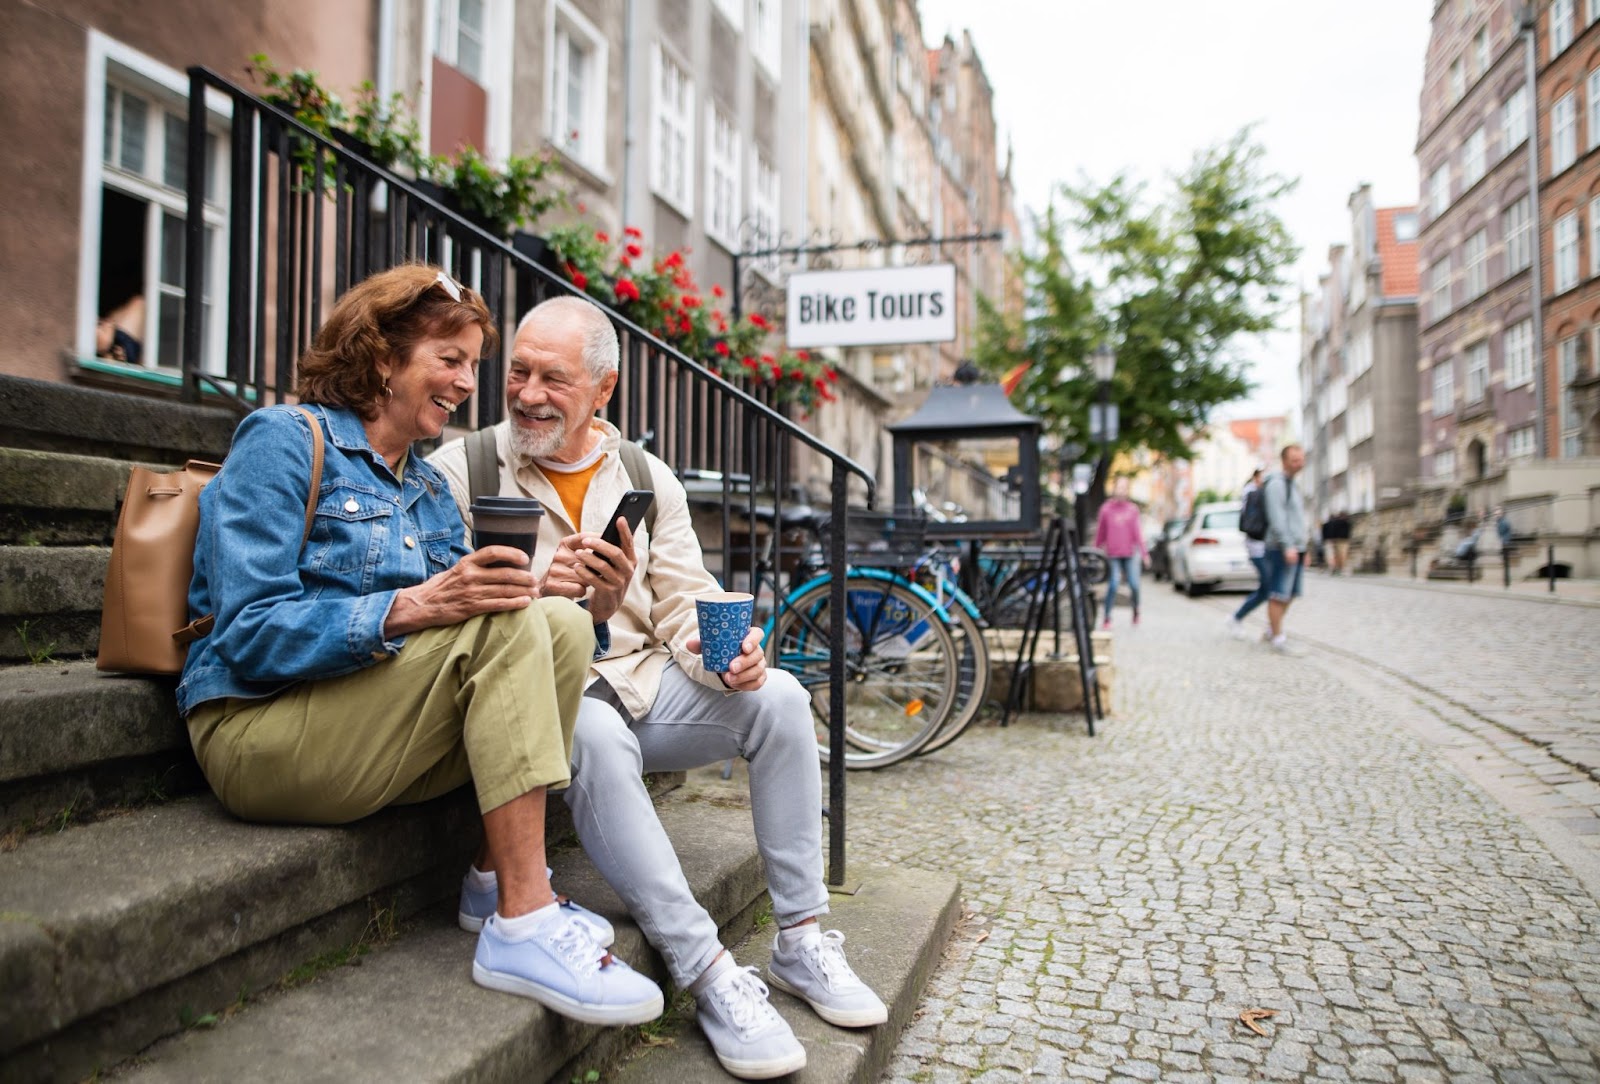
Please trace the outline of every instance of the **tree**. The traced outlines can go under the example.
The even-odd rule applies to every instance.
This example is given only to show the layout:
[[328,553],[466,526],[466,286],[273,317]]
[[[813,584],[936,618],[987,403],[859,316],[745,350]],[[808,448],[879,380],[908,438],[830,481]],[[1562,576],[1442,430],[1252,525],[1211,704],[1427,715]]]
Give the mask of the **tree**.
[[1060,185],[1063,213],[1053,199],[1039,222],[1036,250],[1018,255],[1026,303],[1022,315],[1007,314],[981,299],[975,358],[989,373],[1003,373],[1024,359],[1033,363],[1019,387],[1022,407],[1044,419],[1046,432],[1062,445],[1098,448],[1090,434],[1090,405],[1098,401],[1098,386],[1087,358],[1099,342],[1111,344],[1118,358],[1109,398],[1119,411],[1119,437],[1097,467],[1089,502],[1096,507],[1104,497],[1108,465],[1117,451],[1147,449],[1169,458],[1192,459],[1188,438],[1205,427],[1215,407],[1247,396],[1252,387],[1237,349],[1241,337],[1273,330],[1284,308],[1285,270],[1299,253],[1273,205],[1294,183],[1263,170],[1263,152],[1245,129],[1225,144],[1198,153],[1163,205],[1146,206],[1143,187],[1121,174],[1102,187]]

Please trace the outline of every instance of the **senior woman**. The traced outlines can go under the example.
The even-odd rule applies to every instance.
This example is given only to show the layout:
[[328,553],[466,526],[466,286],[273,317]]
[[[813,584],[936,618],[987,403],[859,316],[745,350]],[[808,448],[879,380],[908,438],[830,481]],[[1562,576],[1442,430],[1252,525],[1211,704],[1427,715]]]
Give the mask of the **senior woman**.
[[443,475],[410,450],[414,441],[434,437],[474,392],[479,358],[496,344],[495,324],[482,298],[434,267],[407,265],[372,276],[342,296],[299,366],[296,393],[324,433],[325,459],[312,530],[302,545],[313,457],[311,422],[294,406],[267,407],[243,419],[222,472],[202,491],[190,615],[214,614],[214,628],[191,646],[177,692],[200,766],[222,803],[241,819],[337,825],[394,804],[424,801],[472,781],[482,815],[485,842],[470,878],[498,882],[498,911],[482,924],[472,974],[484,986],[528,996],[567,1016],[598,1024],[639,1024],[660,1014],[663,998],[656,985],[607,953],[597,919],[554,898],[543,855],[546,789],[567,784],[573,725],[597,633],[587,614],[566,598],[540,599],[525,553],[501,545],[468,551],[464,526]]

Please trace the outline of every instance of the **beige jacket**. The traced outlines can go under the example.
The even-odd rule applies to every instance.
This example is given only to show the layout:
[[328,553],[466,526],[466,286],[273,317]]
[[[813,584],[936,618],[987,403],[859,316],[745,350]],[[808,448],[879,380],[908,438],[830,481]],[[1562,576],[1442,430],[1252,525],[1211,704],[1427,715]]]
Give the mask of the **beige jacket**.
[[[656,499],[654,538],[642,522],[635,536],[636,570],[620,609],[609,620],[611,651],[593,665],[591,679],[603,676],[635,719],[648,713],[658,694],[661,675],[670,657],[694,680],[722,692],[728,691],[717,675],[705,672],[699,655],[685,650],[684,641],[699,632],[694,597],[722,589],[705,567],[699,540],[693,529],[684,487],[662,460],[648,456]],[[570,523],[558,495],[536,466],[519,464],[510,449],[509,420],[494,427],[500,470],[500,494],[536,497],[545,508],[532,569],[542,578],[562,538],[580,531],[601,534],[623,494],[632,487],[618,450],[622,436],[610,423],[596,417],[593,424],[603,435],[604,461],[588,487],[579,525]],[[466,453],[462,439],[446,443],[428,458],[447,478],[471,537]]]

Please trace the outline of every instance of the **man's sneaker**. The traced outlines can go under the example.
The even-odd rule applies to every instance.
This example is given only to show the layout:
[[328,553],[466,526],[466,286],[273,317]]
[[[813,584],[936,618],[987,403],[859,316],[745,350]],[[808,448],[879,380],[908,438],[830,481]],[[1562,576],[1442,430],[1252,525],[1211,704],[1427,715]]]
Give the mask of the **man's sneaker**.
[[783,948],[781,935],[776,941],[767,974],[773,986],[804,999],[826,1021],[840,1027],[865,1027],[884,1023],[888,1019],[886,1006],[851,969],[842,950],[845,935],[836,929],[806,937],[796,950],[789,952]]
[[1274,652],[1291,657],[1303,657],[1306,653],[1304,648],[1286,638],[1269,639],[1269,646]]
[[[498,901],[497,887],[481,891],[473,889],[468,878],[464,876],[461,888],[458,909],[458,923],[463,930],[473,933],[480,932],[486,919],[496,912]],[[596,942],[603,948],[609,947],[615,940],[615,929],[609,921],[559,894],[555,897],[565,913],[591,925]],[[547,879],[554,872],[547,869]]]
[[1248,635],[1246,627],[1243,621],[1230,615],[1226,620],[1226,626],[1231,637],[1237,640],[1241,640],[1246,639]]
[[799,1071],[806,1065],[806,1053],[788,1025],[769,1003],[767,986],[760,979],[754,967],[733,967],[709,985],[697,997],[698,1020],[720,1063],[730,1074],[745,1079],[768,1079]]
[[661,1016],[665,999],[656,984],[613,956],[595,941],[590,925],[562,912],[523,940],[509,940],[502,934],[502,921],[497,914],[486,920],[480,933],[473,968],[473,980],[484,987],[531,998],[562,1015],[586,1023],[615,1026],[641,1024]]

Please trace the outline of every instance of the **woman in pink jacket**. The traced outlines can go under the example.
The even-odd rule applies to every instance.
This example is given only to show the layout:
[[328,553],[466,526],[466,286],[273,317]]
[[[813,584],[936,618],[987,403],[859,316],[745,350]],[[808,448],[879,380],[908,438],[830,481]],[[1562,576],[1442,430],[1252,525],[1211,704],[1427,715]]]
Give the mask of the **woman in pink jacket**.
[[1140,523],[1140,509],[1128,498],[1129,482],[1125,476],[1114,481],[1112,497],[1099,508],[1094,544],[1108,554],[1110,569],[1104,612],[1103,628],[1110,629],[1112,609],[1117,591],[1120,571],[1127,583],[1131,600],[1134,624],[1138,625],[1140,612],[1140,572],[1148,557]]

